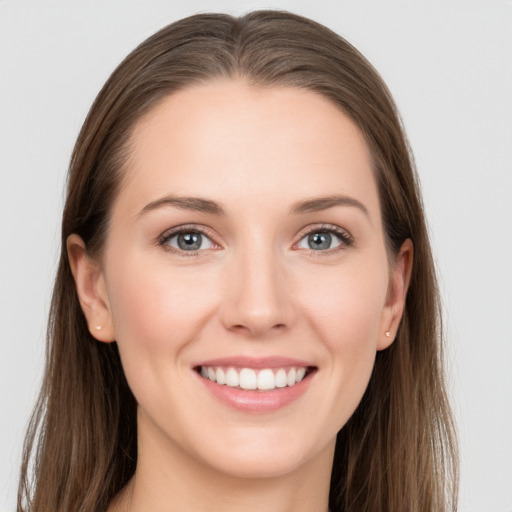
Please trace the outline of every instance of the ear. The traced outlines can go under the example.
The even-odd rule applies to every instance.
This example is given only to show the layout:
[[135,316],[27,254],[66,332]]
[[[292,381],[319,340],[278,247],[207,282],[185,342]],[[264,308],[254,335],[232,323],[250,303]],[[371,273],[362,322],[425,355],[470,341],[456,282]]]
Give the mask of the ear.
[[414,248],[411,240],[407,238],[402,245],[398,254],[395,259],[391,272],[390,281],[385,306],[383,311],[380,330],[378,335],[377,350],[383,350],[389,347],[394,340],[403,314],[407,292],[409,285],[411,276],[413,261],[413,252]]
[[87,254],[85,244],[81,238],[75,234],[71,234],[67,240],[67,251],[71,269],[75,282],[76,289],[80,304],[87,321],[91,335],[99,341],[108,343],[114,341],[115,339],[107,291],[102,270],[99,263],[90,258]]

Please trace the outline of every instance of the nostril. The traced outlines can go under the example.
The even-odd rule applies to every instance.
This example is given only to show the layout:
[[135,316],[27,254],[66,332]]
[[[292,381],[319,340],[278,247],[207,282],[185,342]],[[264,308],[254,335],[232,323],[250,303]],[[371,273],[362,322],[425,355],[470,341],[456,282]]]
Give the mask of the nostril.
[[[234,330],[246,330],[248,331],[259,330],[257,325],[253,325],[252,329],[250,325],[238,324],[236,324],[231,327]],[[279,324],[271,325],[269,329],[270,330],[281,330],[286,329],[286,324],[284,323],[277,323]]]

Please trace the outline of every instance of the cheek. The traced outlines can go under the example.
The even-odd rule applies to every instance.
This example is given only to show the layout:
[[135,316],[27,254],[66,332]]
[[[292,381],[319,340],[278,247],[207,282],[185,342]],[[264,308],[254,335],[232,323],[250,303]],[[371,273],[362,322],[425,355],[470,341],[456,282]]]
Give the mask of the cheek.
[[375,348],[387,292],[388,278],[386,266],[352,265],[346,267],[340,266],[339,270],[327,272],[323,275],[308,273],[308,278],[304,281],[299,294],[302,299],[301,309],[307,312],[310,322],[320,332],[321,336],[329,345],[332,351],[353,345],[356,350],[360,344],[372,344]]
[[[322,340],[326,351],[325,367],[332,390],[332,394],[326,393],[326,397],[332,397],[333,403],[326,403],[326,408],[336,412],[332,419],[340,427],[348,420],[359,403],[366,389],[373,369],[377,348],[377,342],[381,327],[382,312],[385,304],[388,281],[387,269],[385,265],[379,267],[353,266],[345,268],[322,279],[318,276],[309,283],[309,293],[302,306],[309,325],[313,327],[316,337]],[[324,283],[323,288],[318,285]]]
[[213,290],[209,290],[204,276],[194,276],[187,272],[187,279],[183,278],[184,272],[164,265],[153,264],[135,259],[131,263],[125,258],[123,263],[114,267],[108,284],[109,288],[110,307],[117,341],[124,357],[123,362],[128,363],[129,356],[139,367],[153,356],[175,359],[183,347],[194,338],[195,334],[200,331],[202,324],[208,320],[212,308]]
[[201,282],[206,286],[204,275],[193,277],[181,269],[173,269],[159,263],[152,264],[135,257],[131,262],[125,257],[121,264],[113,266],[108,284],[111,312],[123,369],[130,387],[139,405],[154,418],[160,417],[164,424],[175,425],[172,413],[179,404],[190,403],[193,399],[188,390],[181,387],[180,383],[189,378],[190,369],[184,362],[183,354],[188,346],[195,341],[215,309],[212,305],[213,292],[205,286],[200,288]]

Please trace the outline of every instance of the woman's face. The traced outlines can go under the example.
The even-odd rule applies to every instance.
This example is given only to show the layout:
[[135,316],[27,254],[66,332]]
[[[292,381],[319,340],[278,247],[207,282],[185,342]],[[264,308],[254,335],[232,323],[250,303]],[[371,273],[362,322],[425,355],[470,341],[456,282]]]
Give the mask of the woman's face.
[[350,119],[325,98],[309,91],[289,87],[255,88],[240,81],[224,80],[190,88],[169,96],[138,123],[132,137],[125,177],[113,208],[104,255],[94,284],[97,302],[85,310],[91,325],[102,324],[102,331],[91,330],[101,341],[117,340],[126,377],[139,405],[138,422],[142,450],[179,455],[227,474],[243,476],[270,476],[288,473],[313,459],[331,459],[336,435],[355,410],[367,386],[377,352],[391,343],[399,319],[405,286],[403,254],[391,265],[387,258],[378,197],[369,151],[360,131]]

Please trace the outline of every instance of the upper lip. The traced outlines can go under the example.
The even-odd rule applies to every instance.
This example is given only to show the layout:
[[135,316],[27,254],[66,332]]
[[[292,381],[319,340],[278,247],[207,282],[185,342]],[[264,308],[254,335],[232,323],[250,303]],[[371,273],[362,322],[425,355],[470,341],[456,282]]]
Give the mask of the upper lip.
[[229,357],[224,357],[206,360],[193,365],[196,368],[201,366],[218,367],[234,367],[258,369],[271,368],[298,367],[312,367],[316,366],[310,362],[293,358],[280,356],[262,357],[236,356]]

